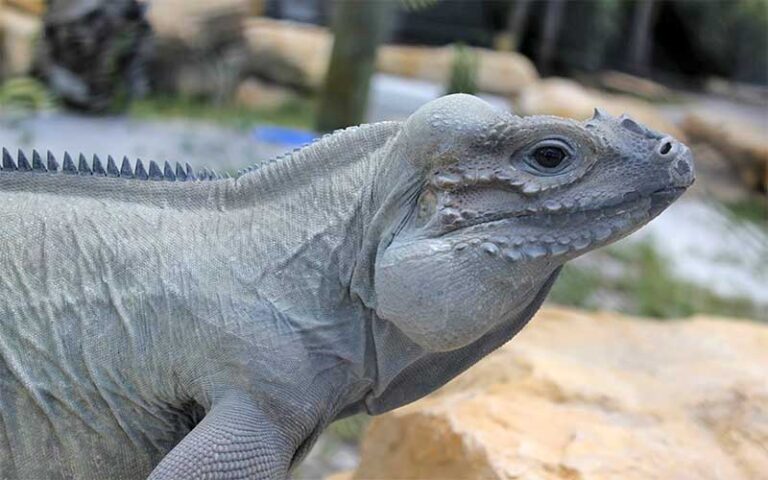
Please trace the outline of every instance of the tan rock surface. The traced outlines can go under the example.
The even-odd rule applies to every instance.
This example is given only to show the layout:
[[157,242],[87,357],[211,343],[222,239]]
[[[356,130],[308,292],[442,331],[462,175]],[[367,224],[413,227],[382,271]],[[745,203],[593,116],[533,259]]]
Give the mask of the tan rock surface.
[[154,34],[162,41],[174,40],[191,47],[195,47],[210,40],[210,36],[220,36],[219,32],[214,30],[230,30],[227,35],[232,35],[240,30],[242,21],[251,10],[250,0],[154,0],[149,3],[147,18],[152,27]]
[[362,446],[362,460],[354,479],[513,479],[651,480],[761,479],[768,470],[768,326],[738,321],[702,318],[665,323],[642,321],[608,313],[591,314],[546,307],[519,336],[431,397],[373,420]]
[[5,4],[11,7],[15,8],[24,12],[29,13],[36,15],[42,15],[46,9],[45,0],[5,0]]
[[452,65],[453,51],[450,47],[429,47],[402,45],[385,45],[379,48],[377,56],[377,70],[388,74],[437,82],[443,82],[447,79]]
[[[284,72],[289,64],[301,79],[302,86],[311,89],[318,89],[323,81],[330,57],[333,41],[332,33],[326,28],[306,24],[262,18],[253,18],[246,21],[245,36],[254,57],[262,57],[271,61],[257,61],[258,73],[275,81],[288,81]],[[449,76],[454,54],[452,47],[430,47],[395,45],[382,45],[377,53],[377,70],[389,74],[432,81],[445,84]],[[519,54],[512,52],[499,52],[486,49],[474,48],[479,60],[477,80],[479,89],[484,92],[512,95],[516,95],[525,87],[538,81],[538,74],[531,61]]]
[[736,168],[743,183],[750,189],[765,192],[768,188],[768,116],[763,117],[762,123],[739,118],[714,111],[696,111],[688,114],[684,119],[681,125],[688,136],[693,140],[708,144],[720,152],[727,161]]
[[526,115],[554,115],[571,118],[578,120],[584,120],[591,117],[596,106],[615,116],[626,113],[636,120],[655,130],[672,135],[681,140],[685,140],[685,135],[676,125],[662,116],[658,109],[648,102],[628,96],[608,94],[586,88],[571,80],[552,77],[531,85],[523,90],[518,101],[520,112]]
[[254,61],[253,70],[260,75],[275,82],[315,90],[322,85],[330,57],[333,39],[328,29],[308,24],[256,17],[246,20],[244,35]]
[[539,75],[533,63],[526,57],[518,53],[497,51],[486,49],[474,49],[479,54],[478,88],[483,92],[514,96],[520,94],[523,89],[539,81]]
[[36,41],[41,30],[42,22],[38,16],[13,7],[0,5],[0,46],[2,50],[0,57],[4,64],[2,68],[4,75],[24,75],[30,73],[34,60]]
[[607,71],[599,74],[599,81],[602,87],[608,90],[643,98],[652,101],[662,101],[672,97],[673,93],[665,86],[647,78],[640,77],[617,71]]
[[[422,79],[446,84],[449,77],[454,55],[454,47],[429,47],[394,45],[385,45],[379,49],[377,61],[377,69],[382,72],[400,76]],[[513,96],[518,94],[526,87],[538,81],[539,76],[532,62],[522,55],[512,52],[502,52],[479,48],[471,48],[478,58],[477,84],[479,91]]]
[[249,78],[241,82],[236,91],[235,98],[235,105],[253,109],[276,109],[288,102],[293,95],[289,90],[283,87],[266,83],[253,78]]
[[348,471],[344,471],[342,472],[338,472],[324,478],[324,480],[353,480],[353,478],[354,472]]

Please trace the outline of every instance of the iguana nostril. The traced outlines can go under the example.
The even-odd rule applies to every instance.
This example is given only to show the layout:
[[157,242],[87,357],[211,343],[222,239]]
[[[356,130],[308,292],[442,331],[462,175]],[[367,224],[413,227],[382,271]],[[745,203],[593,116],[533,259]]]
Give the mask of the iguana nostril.
[[669,153],[672,149],[672,145],[671,142],[667,141],[661,147],[659,151],[660,155],[665,155]]
[[682,160],[678,160],[676,164],[675,169],[679,175],[686,175],[690,173],[691,172],[691,168],[690,166],[686,161]]

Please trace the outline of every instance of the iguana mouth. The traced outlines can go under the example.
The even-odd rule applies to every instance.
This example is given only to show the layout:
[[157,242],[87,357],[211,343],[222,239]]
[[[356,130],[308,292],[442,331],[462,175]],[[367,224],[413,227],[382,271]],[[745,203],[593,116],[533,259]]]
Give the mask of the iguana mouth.
[[687,187],[671,187],[669,188],[661,189],[654,192],[650,195],[651,202],[650,211],[651,216],[654,217],[658,214],[678,198],[686,191]]
[[483,216],[458,222],[449,230],[443,232],[437,237],[444,237],[458,232],[465,233],[473,232],[504,225],[507,221],[517,219],[522,220],[533,217],[556,220],[571,216],[575,223],[585,222],[599,218],[615,217],[630,211],[635,211],[645,202],[650,201],[649,212],[651,216],[655,216],[684,192],[687,188],[681,187],[665,187],[646,194],[631,192],[593,206],[572,208],[548,209],[543,207],[515,212],[507,212]]

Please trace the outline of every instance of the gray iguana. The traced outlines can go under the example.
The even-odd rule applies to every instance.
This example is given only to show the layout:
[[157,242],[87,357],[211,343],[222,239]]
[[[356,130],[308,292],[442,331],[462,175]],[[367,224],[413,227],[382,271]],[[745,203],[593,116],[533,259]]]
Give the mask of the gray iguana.
[[302,149],[231,178],[199,177],[190,170],[150,164],[65,158],[60,168],[54,157],[4,155],[0,179],[0,476],[4,479],[185,479],[286,478],[328,423],[357,412],[379,414],[418,399],[436,389],[514,336],[535,314],[565,261],[625,236],[655,217],[693,182],[692,155],[684,145],[626,118],[601,114],[581,123],[554,117],[522,118],[499,112],[474,96],[450,95],[427,104],[402,123],[388,122],[345,129]]

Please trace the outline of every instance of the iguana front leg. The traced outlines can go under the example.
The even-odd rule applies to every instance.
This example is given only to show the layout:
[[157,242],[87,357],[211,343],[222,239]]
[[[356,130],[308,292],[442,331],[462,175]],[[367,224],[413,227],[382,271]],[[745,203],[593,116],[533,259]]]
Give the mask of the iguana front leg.
[[300,432],[287,432],[276,425],[248,395],[239,392],[228,394],[215,403],[207,415],[160,463],[150,475],[149,480],[208,479],[212,480],[257,479],[286,479],[294,452],[302,440]]

